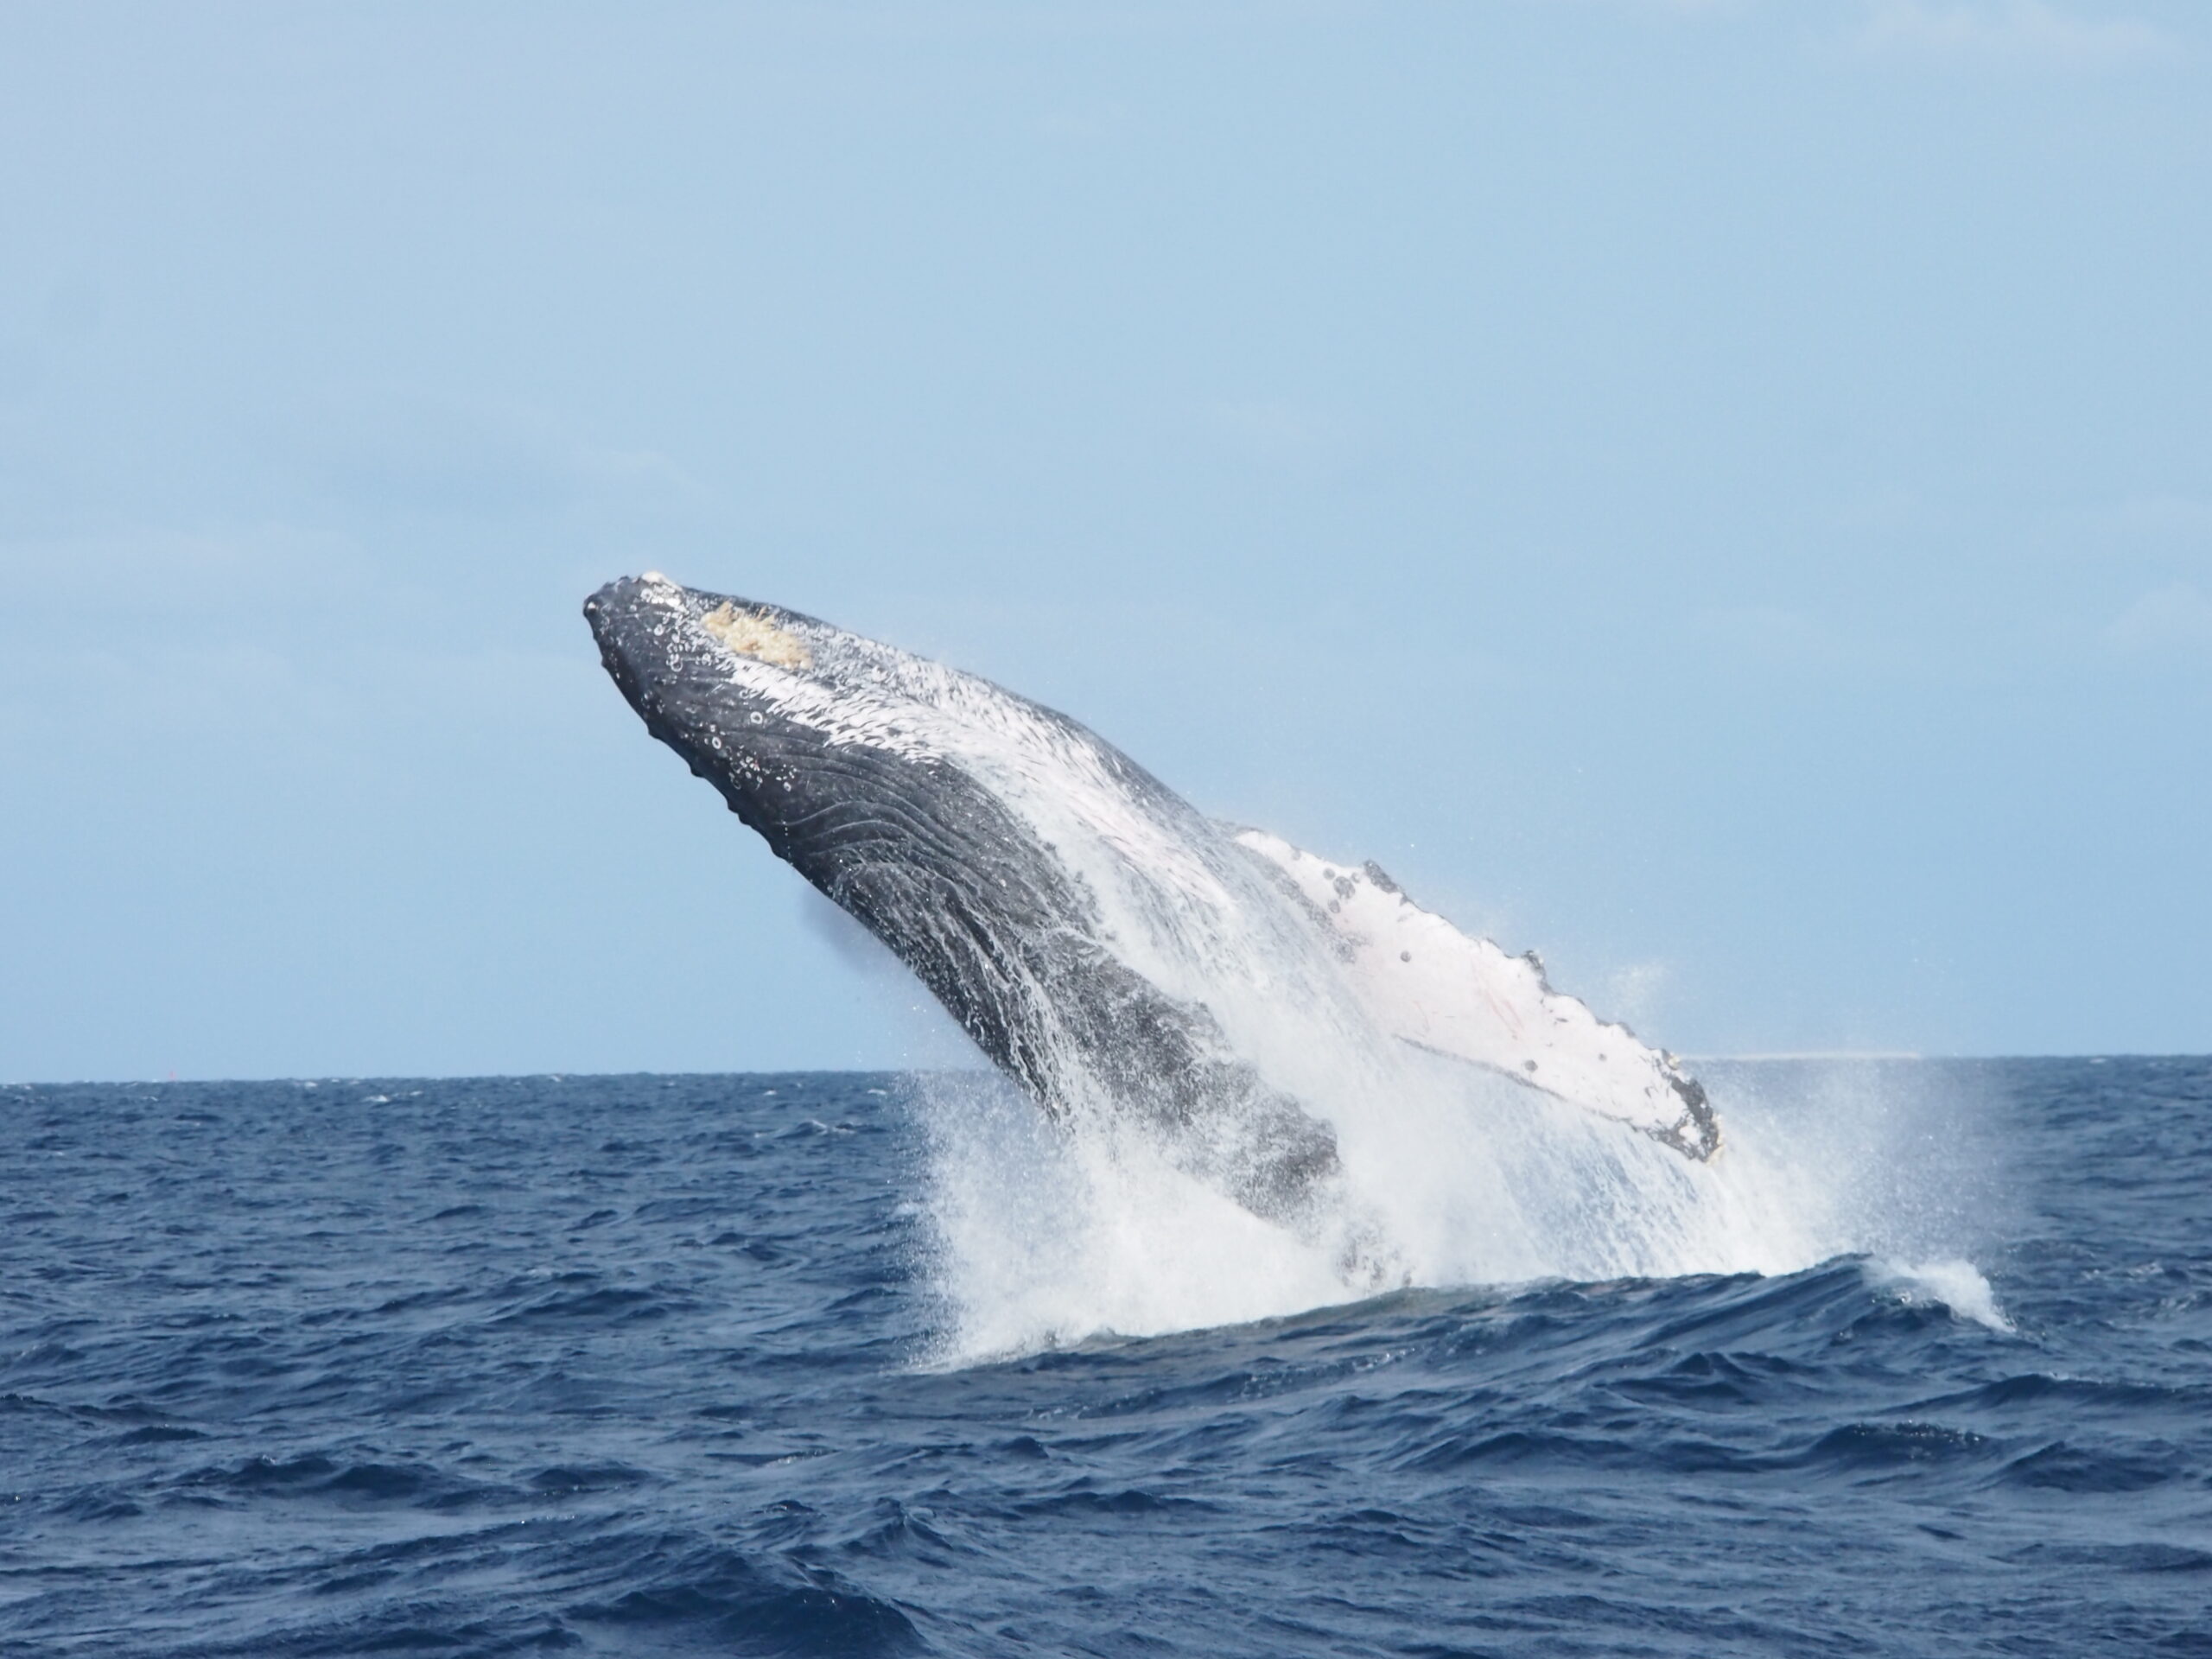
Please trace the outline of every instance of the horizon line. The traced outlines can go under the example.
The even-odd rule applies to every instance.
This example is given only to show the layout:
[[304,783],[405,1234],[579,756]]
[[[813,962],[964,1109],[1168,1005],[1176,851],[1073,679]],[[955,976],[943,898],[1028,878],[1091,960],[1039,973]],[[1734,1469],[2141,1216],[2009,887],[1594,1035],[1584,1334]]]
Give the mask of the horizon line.
[[[995,1077],[1001,1074],[988,1066],[855,1067],[848,1066],[785,1066],[742,1070],[610,1071],[537,1070],[498,1072],[372,1072],[217,1077],[144,1077],[57,1078],[0,1081],[0,1091],[20,1091],[47,1088],[188,1084],[258,1084],[319,1086],[325,1084],[541,1080],[552,1082],[631,1077],[972,1076]],[[2074,1060],[2099,1064],[2116,1060],[2212,1060],[2212,1053],[2184,1051],[2141,1052],[2123,1051],[1975,1054],[1884,1050],[1810,1050],[1677,1055],[1687,1065],[1719,1063]]]

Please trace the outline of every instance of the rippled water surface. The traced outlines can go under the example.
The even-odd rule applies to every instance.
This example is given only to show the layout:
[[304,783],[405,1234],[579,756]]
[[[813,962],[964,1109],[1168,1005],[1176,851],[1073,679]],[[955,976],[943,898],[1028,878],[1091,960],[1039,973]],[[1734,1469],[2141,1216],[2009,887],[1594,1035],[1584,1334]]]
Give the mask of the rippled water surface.
[[0,1091],[0,1654],[2212,1654],[2212,1060],[1923,1064],[1909,1069],[1923,1096],[1974,1100],[1999,1167],[1976,1277],[1846,1257],[1795,1274],[1407,1291],[1259,1324],[961,1358],[937,1269],[922,1114],[901,1078],[838,1075],[43,1087]]

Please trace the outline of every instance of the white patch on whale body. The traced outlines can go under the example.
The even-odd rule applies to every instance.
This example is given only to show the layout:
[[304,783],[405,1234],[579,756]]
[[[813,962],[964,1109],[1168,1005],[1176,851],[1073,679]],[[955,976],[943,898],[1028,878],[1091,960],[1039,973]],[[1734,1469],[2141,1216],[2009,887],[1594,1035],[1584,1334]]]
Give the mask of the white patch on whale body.
[[1632,1127],[1694,1156],[1709,1154],[1708,1136],[1681,1093],[1688,1081],[1670,1055],[1644,1045],[1624,1026],[1601,1020],[1581,1001],[1551,989],[1534,954],[1515,957],[1488,939],[1468,937],[1440,915],[1422,910],[1373,868],[1327,861],[1263,830],[1239,830],[1236,842],[1282,873],[1343,944],[1346,971],[1363,1007],[1389,1033],[1416,1046],[1498,1071],[1518,1083]]

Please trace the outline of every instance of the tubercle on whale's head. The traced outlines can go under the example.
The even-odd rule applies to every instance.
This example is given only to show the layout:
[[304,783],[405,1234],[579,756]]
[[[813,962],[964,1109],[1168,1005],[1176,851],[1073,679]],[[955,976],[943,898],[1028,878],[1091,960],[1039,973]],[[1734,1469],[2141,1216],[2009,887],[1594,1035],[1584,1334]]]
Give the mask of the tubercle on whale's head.
[[789,805],[811,747],[789,723],[794,702],[842,690],[842,675],[821,658],[824,648],[836,654],[840,631],[779,607],[694,589],[651,573],[607,582],[582,607],[607,671],[655,736],[681,754],[696,773],[715,783],[741,815],[765,832]]
[[763,607],[741,607],[735,601],[728,601],[699,616],[698,624],[734,654],[750,657],[773,666],[799,671],[813,666],[813,654],[804,640],[783,626]]
[[683,728],[739,716],[757,726],[774,717],[785,698],[810,683],[837,695],[851,690],[850,637],[830,625],[774,605],[684,587],[653,572],[607,582],[586,601],[583,609],[607,669],[637,711],[654,724],[657,715],[678,730],[655,730],[676,747]]
[[924,664],[918,659],[783,607],[689,588],[650,573],[606,583],[582,607],[607,672],[652,735],[678,754],[776,852],[813,880],[840,856],[830,829],[872,811],[897,815],[924,810],[942,790],[927,780],[939,752],[918,730],[928,713],[905,696],[901,685]]
[[641,683],[726,652],[798,673],[815,667],[816,649],[809,636],[836,632],[825,626],[775,606],[684,588],[654,571],[608,582],[587,600],[582,609],[611,670],[621,679],[623,667]]

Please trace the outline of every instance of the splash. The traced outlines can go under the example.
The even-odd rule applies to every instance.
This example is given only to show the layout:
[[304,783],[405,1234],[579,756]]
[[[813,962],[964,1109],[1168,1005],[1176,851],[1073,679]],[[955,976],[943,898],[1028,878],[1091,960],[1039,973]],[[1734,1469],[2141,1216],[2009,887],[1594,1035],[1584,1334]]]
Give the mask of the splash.
[[1999,1306],[1991,1283],[1972,1262],[1958,1257],[1917,1263],[1880,1262],[1872,1264],[1870,1277],[1878,1287],[1893,1291],[1909,1304],[1939,1304],[1955,1316],[2005,1334],[2012,1334],[2017,1327]]
[[912,1101],[925,1128],[931,1277],[944,1309],[939,1363],[957,1364],[1103,1338],[1232,1325],[1358,1300],[1379,1289],[1797,1271],[1841,1255],[1866,1255],[1870,1284],[1910,1301],[1936,1302],[1999,1332],[2012,1329],[1986,1279],[1965,1256],[1991,1199],[1974,1098],[1956,1084],[1914,1067],[1844,1063],[1719,1065],[1707,1077],[1730,1141],[1720,1158],[1699,1164],[1616,1122],[1409,1049],[1357,1096],[1327,1102],[1344,1166],[1330,1224],[1302,1232],[1261,1220],[1190,1173],[1128,1124],[1102,1119],[1055,1127],[1012,1087],[988,1074],[945,1073],[914,1079]]

